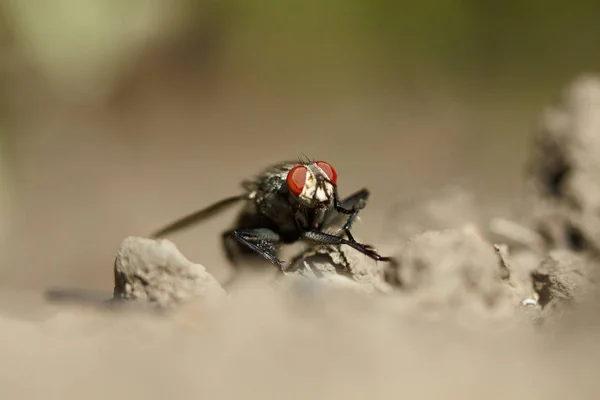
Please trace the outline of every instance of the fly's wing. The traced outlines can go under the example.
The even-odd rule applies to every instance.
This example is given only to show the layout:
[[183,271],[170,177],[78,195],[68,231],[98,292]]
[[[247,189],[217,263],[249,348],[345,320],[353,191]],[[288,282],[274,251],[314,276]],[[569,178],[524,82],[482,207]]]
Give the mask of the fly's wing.
[[243,194],[245,195],[232,196],[219,201],[205,208],[179,219],[172,223],[153,233],[150,237],[155,238],[169,234],[189,227],[203,220],[212,216],[230,206],[238,202],[249,198],[249,194]]

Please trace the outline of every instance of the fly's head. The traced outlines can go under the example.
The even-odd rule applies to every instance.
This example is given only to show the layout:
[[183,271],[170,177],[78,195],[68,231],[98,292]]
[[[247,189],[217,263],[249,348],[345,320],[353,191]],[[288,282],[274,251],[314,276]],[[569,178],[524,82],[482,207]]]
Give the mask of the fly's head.
[[287,186],[292,196],[303,206],[310,209],[321,210],[330,208],[333,203],[334,192],[334,188],[337,183],[337,173],[333,167],[328,163],[324,161],[316,161],[312,162],[302,163],[295,166],[288,172],[286,180]]

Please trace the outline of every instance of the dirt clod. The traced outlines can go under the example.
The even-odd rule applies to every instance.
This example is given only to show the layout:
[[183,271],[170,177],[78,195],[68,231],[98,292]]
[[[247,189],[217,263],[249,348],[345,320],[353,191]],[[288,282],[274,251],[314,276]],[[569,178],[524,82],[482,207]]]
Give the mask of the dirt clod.
[[399,265],[388,270],[386,276],[389,282],[418,302],[434,308],[457,310],[465,308],[476,309],[490,314],[499,310],[508,311],[512,302],[510,288],[503,278],[506,274],[493,245],[487,242],[472,229],[453,229],[441,231],[432,231],[417,235],[407,242],[398,252]]
[[597,266],[593,264],[592,260],[576,253],[564,250],[556,250],[549,253],[538,269],[532,272],[532,279],[535,291],[538,295],[540,305],[547,309],[553,309],[557,310],[566,306],[582,302],[593,293],[597,279]]
[[171,307],[178,303],[196,298],[201,298],[206,300],[220,297],[224,295],[224,291],[214,277],[207,272],[204,266],[193,263],[183,256],[174,244],[166,239],[154,240],[137,237],[128,237],[122,243],[117,253],[114,268],[115,281],[114,298],[119,299],[145,301],[163,307]]
[[535,139],[531,161],[529,167],[528,188],[532,213],[531,224],[545,239],[549,248],[557,248],[580,252],[592,252],[597,254],[600,248],[600,79],[592,76],[583,76],[575,81],[564,93],[561,104],[547,110],[542,119],[540,129]]

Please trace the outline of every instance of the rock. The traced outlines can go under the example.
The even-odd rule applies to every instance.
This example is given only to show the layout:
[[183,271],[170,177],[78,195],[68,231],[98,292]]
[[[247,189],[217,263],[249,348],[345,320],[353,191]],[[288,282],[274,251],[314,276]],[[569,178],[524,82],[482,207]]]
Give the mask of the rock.
[[113,297],[116,299],[135,300],[146,302],[162,307],[172,307],[178,303],[198,298],[206,301],[220,298],[224,296],[225,292],[213,276],[207,272],[204,266],[193,263],[183,256],[177,248],[171,241],[163,239],[155,240],[138,237],[128,237],[122,243],[118,251],[114,266],[114,275],[115,283]]

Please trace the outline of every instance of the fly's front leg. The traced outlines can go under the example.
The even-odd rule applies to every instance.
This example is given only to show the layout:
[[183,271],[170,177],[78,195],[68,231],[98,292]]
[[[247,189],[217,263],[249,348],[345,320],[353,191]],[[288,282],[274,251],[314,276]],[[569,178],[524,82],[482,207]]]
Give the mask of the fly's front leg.
[[319,244],[336,245],[340,245],[344,244],[349,246],[371,258],[377,261],[380,261],[396,263],[395,258],[382,256],[377,253],[374,247],[366,244],[362,244],[357,242],[352,239],[348,240],[341,237],[326,233],[317,231],[309,231],[304,233],[302,238]]
[[229,231],[223,233],[223,239],[227,256],[231,260],[233,260],[233,251],[227,244],[227,240],[234,239],[238,242],[244,245],[255,252],[275,265],[281,270],[283,270],[285,266],[284,262],[278,259],[277,254],[278,247],[281,242],[280,236],[275,232],[269,229],[263,228],[256,228],[252,229],[241,229]]
[[342,228],[341,228],[346,234],[350,240],[355,241],[350,231],[351,226],[361,210],[364,209],[367,203],[370,193],[367,189],[362,189],[340,201],[339,196],[337,191],[337,187],[334,186],[334,205],[337,212],[349,216]]
[[369,193],[368,189],[362,189],[343,200],[340,200],[339,195],[337,188],[337,185],[333,185],[333,189],[334,205],[335,209],[340,213],[350,215],[361,209],[365,207],[368,198],[370,193]]
[[348,207],[355,211],[350,215],[343,227],[343,231],[344,230],[349,240],[356,242],[351,233],[350,229],[354,221],[357,217],[359,213],[366,205],[368,198],[370,194],[367,189],[363,189],[348,197],[342,201],[342,207]]

